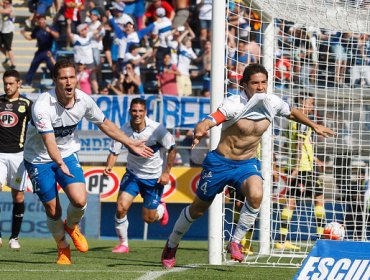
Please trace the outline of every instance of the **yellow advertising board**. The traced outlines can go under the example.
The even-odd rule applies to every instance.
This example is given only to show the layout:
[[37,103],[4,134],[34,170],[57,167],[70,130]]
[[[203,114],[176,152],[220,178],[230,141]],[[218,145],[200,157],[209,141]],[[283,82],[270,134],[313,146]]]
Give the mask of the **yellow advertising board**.
[[[171,169],[170,183],[165,186],[162,198],[163,201],[173,203],[188,203],[192,202],[199,179],[201,168],[179,167],[175,167]],[[116,202],[120,181],[125,172],[125,167],[114,167],[108,178],[102,175],[104,167],[83,167],[85,175],[87,191],[91,193],[100,193],[101,199],[102,201],[111,202]],[[141,196],[137,196],[134,202],[142,202]]]
[[[180,167],[175,167],[171,169],[170,183],[165,186],[162,198],[163,201],[171,203],[189,203],[193,200],[199,179],[201,170],[200,168]],[[85,166],[83,167],[86,183],[87,192],[95,194],[100,194],[101,202],[114,202],[116,201],[119,189],[120,181],[125,172],[125,167],[114,167],[110,175],[105,177],[103,174],[104,166]],[[32,186],[30,180],[28,180],[27,187],[27,191],[32,192]],[[134,202],[142,202],[142,199],[139,195]],[[4,191],[9,191],[9,188],[4,187]],[[62,192],[61,188],[58,186],[59,191]]]

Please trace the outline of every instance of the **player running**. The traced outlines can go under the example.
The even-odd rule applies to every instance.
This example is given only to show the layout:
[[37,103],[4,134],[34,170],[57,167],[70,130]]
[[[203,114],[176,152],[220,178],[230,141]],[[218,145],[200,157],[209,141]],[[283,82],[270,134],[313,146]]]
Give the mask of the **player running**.
[[175,256],[180,241],[195,220],[204,214],[211,204],[216,195],[222,191],[226,185],[232,185],[245,196],[246,200],[241,210],[239,220],[231,240],[227,248],[231,255],[231,259],[241,262],[244,258],[243,249],[240,243],[246,232],[252,228],[259,212],[263,194],[263,185],[260,170],[260,161],[256,158],[258,145],[264,132],[267,130],[275,116],[280,115],[307,125],[311,127],[320,135],[327,137],[335,133],[326,127],[313,122],[298,110],[290,107],[287,103],[277,96],[272,94],[267,94],[268,76],[267,70],[261,64],[251,64],[245,68],[241,82],[244,92],[239,95],[234,95],[226,98],[216,111],[196,125],[194,133],[193,148],[207,134],[208,130],[217,125],[223,123],[221,138],[216,150],[209,152],[203,163],[203,169],[194,201],[182,211],[163,250],[162,257],[162,263],[164,267],[169,268],[174,267],[176,260]]
[[[80,143],[75,129],[83,117],[95,124],[108,136],[122,143],[134,152],[144,157],[150,157],[154,154],[151,149],[145,146],[143,141],[135,141],[125,135],[117,126],[107,119],[92,98],[80,90],[76,89],[77,81],[75,64],[68,60],[60,60],[55,64],[53,76],[55,89],[41,94],[34,104],[32,112],[32,121],[27,133],[24,156],[26,167],[36,193],[45,207],[47,218],[47,225],[57,244],[58,250],[57,264],[71,264],[70,247],[65,237],[65,231],[69,234],[76,248],[81,252],[88,252],[88,242],[79,229],[78,225],[86,210],[87,195],[84,175],[76,153],[80,150]],[[58,195],[57,182],[62,187],[70,202],[67,211],[66,221],[61,220],[62,211]]]
[[[154,156],[150,158],[144,158],[129,150],[127,160],[126,172],[122,179],[119,194],[117,200],[117,209],[115,217],[115,229],[121,243],[111,251],[115,253],[129,253],[128,240],[128,223],[127,213],[135,197],[140,193],[144,200],[143,211],[143,218],[145,222],[150,223],[159,221],[162,226],[168,224],[168,213],[165,202],[161,202],[164,186],[168,184],[170,180],[170,172],[176,156],[175,141],[174,137],[170,134],[164,126],[159,123],[149,119],[146,115],[147,113],[145,100],[138,98],[131,100],[130,111],[131,120],[124,125],[121,129],[126,135],[133,139],[142,140],[146,140],[146,145],[152,148],[154,152]],[[110,153],[107,159],[107,166],[104,173],[108,175],[111,171],[121,150],[123,145],[117,141],[113,141],[111,146]],[[168,150],[166,161],[162,158]]]

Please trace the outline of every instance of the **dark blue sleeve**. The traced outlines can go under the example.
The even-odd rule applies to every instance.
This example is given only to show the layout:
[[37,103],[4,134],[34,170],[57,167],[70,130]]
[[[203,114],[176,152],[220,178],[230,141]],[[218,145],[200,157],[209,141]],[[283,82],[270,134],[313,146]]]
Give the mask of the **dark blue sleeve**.
[[109,19],[109,21],[111,24],[118,39],[122,39],[122,38],[126,37],[126,33],[122,31],[115,21],[114,18],[110,18],[112,19]]
[[31,34],[31,38],[35,39],[36,37],[37,31],[38,33],[39,28],[38,27],[34,29]]
[[155,24],[153,23],[149,25],[145,28],[138,31],[137,32],[139,39],[141,39],[147,34],[153,31],[153,30],[155,26]]

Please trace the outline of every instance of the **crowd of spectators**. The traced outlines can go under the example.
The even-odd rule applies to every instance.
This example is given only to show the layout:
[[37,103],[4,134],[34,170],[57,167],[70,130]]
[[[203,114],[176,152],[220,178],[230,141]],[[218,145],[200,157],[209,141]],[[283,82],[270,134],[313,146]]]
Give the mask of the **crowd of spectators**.
[[[24,86],[37,86],[34,77],[41,63],[46,63],[50,74],[56,59],[61,56],[70,56],[78,66],[79,87],[89,94],[107,93],[112,94],[133,94],[156,93],[180,96],[200,95],[203,90],[209,91],[210,86],[211,48],[210,38],[211,34],[212,0],[112,0],[108,1],[96,0],[29,0],[28,5],[30,14],[21,31],[26,40],[37,40],[37,49],[25,79]],[[15,68],[14,57],[9,46],[2,42],[11,67]],[[10,16],[14,11],[5,6],[8,0],[4,0],[0,15]]]
[[276,20],[276,32],[275,53],[276,61],[275,65],[277,86],[286,87],[295,87],[299,85],[307,86],[312,85],[323,87],[349,87],[370,86],[370,79],[368,70],[370,70],[370,42],[368,34],[350,33],[332,31],[311,27],[306,27],[283,20]]
[[[80,87],[92,94],[97,94],[109,84],[108,91],[112,94],[160,93],[179,96],[200,95],[201,90],[210,90],[212,0],[54,0],[28,0],[30,15],[25,22],[26,28],[21,32],[27,40],[37,40],[38,48],[25,79],[25,86],[31,85],[39,65],[44,62],[51,73],[53,62],[59,55],[71,55],[79,66],[79,75]],[[278,19],[275,23],[275,83],[277,87],[293,87],[313,85],[327,87],[334,86],[345,87],[370,86],[370,41],[368,35],[362,34],[335,32],[312,27],[304,27],[298,24]],[[244,69],[249,63],[261,63],[261,48],[263,44],[263,26],[261,13],[248,7],[239,0],[228,1],[227,18],[227,94],[240,94],[239,80]],[[1,49],[7,57],[6,61],[11,69],[16,67],[12,47],[15,14],[11,0],[4,0],[0,8],[0,14],[3,24],[0,39]]]

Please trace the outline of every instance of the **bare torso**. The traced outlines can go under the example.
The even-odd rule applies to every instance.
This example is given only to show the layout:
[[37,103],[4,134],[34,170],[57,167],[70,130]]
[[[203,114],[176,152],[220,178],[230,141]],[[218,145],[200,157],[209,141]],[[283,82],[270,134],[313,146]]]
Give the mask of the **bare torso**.
[[218,153],[229,159],[236,160],[243,160],[251,158],[256,157],[257,153],[257,149],[261,139],[262,135],[267,129],[271,123],[266,119],[256,121],[247,119],[241,119],[221,133],[221,139],[217,148]]

